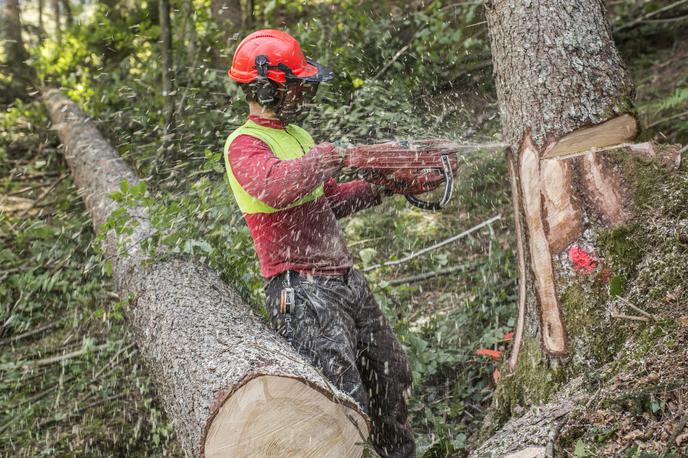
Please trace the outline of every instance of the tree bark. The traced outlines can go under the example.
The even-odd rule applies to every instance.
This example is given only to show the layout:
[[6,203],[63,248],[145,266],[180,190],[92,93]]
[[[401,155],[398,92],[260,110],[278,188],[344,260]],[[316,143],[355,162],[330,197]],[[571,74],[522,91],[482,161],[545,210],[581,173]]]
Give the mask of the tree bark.
[[55,30],[55,35],[56,41],[58,45],[62,43],[61,17],[60,16],[60,7],[59,0],[52,0],[52,7],[54,16]]
[[159,0],[159,8],[161,39],[162,69],[162,90],[165,101],[165,121],[164,134],[166,135],[174,131],[174,105],[173,72],[172,39],[170,17],[170,11],[169,0]]
[[[192,0],[184,0],[183,9],[183,30],[181,31],[180,38],[182,42],[187,41],[186,50],[186,60],[185,64],[192,68],[195,66],[196,52],[196,29],[195,25],[196,15]],[[180,61],[179,65],[183,67],[184,63]]]
[[69,27],[73,26],[74,21],[73,19],[73,15],[71,7],[69,0],[60,0],[61,5],[62,9],[64,12],[67,26]]
[[226,37],[229,31],[236,29],[242,25],[242,11],[241,0],[212,0],[211,5],[213,20],[217,25],[225,34]]
[[38,3],[38,21],[39,33],[41,38],[45,36],[45,29],[43,19],[44,6],[45,0],[39,0]]
[[[540,340],[544,351],[552,358],[569,356],[569,342],[557,279],[577,276],[577,272],[561,252],[578,244],[593,256],[594,240],[590,235],[583,236],[584,229],[596,230],[625,221],[630,215],[629,193],[618,170],[602,156],[592,152],[575,159],[555,159],[564,155],[626,142],[638,132],[637,121],[631,113],[633,87],[611,37],[603,2],[592,0],[572,3],[561,0],[534,2],[517,2],[502,0],[493,2],[486,8],[504,139],[513,146],[510,161],[513,169],[519,222],[525,230],[519,242],[525,262],[526,279],[525,308],[530,318],[523,321],[528,329],[518,330]],[[570,141],[581,132],[590,143]],[[512,370],[517,363],[517,358],[512,358]],[[595,125],[597,133],[590,134]]]
[[218,48],[213,48],[213,66],[220,68],[228,67],[230,57],[230,45],[229,40],[232,36],[242,25],[243,18],[241,0],[212,0],[211,5],[211,15],[220,32],[222,39],[222,45]]
[[3,16],[2,20],[3,36],[6,58],[9,64],[20,66],[26,66],[25,62],[28,57],[22,38],[21,29],[20,8],[17,0],[6,0],[4,7],[2,12]]
[[[637,135],[639,128],[632,107],[633,85],[613,42],[603,0],[542,0],[538,1],[494,0],[486,2],[486,15],[491,43],[496,84],[504,140],[512,146],[507,156],[513,194],[520,280],[517,326],[507,372],[498,385],[492,412],[484,426],[484,432],[494,431],[505,419],[535,404],[549,401],[558,388],[588,368],[605,362],[595,356],[596,350],[589,334],[598,324],[587,319],[604,311],[586,309],[598,293],[592,279],[605,281],[603,248],[598,239],[600,232],[628,221],[634,215],[632,193],[619,161],[601,152],[629,142]],[[476,456],[538,456],[546,450],[538,435],[515,430],[515,434],[492,437]],[[569,410],[547,420],[544,416],[540,427],[546,437],[550,432],[551,423]]]
[[0,21],[1,32],[0,37],[4,42],[4,46],[5,62],[2,63],[3,67],[7,67],[13,78],[5,88],[2,97],[4,101],[9,102],[16,97],[27,98],[27,93],[26,86],[33,83],[35,76],[34,69],[25,63],[28,58],[28,54],[25,48],[22,36],[20,7],[17,0],[6,0],[4,5],[0,4],[2,17]]
[[[126,209],[136,223],[131,225],[132,233],[118,235],[110,230],[103,243],[120,296],[130,298],[125,317],[134,332],[136,342],[154,380],[165,407],[187,456],[315,456],[358,456],[362,451],[361,441],[367,437],[367,420],[355,402],[335,389],[279,337],[269,330],[241,299],[207,267],[190,261],[177,259],[152,260],[141,247],[141,241],[154,234],[144,207]],[[134,187],[139,181],[78,107],[56,90],[49,90],[42,95],[52,121],[65,147],[65,157],[97,229],[119,205],[108,196],[119,188],[123,179]]]

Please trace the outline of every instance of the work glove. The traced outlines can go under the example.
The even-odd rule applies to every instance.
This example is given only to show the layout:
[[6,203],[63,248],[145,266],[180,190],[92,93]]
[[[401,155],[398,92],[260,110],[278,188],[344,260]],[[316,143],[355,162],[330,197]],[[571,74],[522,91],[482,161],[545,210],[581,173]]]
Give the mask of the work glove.
[[324,142],[312,147],[306,155],[318,159],[321,171],[326,178],[336,175],[341,169],[343,165],[345,152],[344,148],[337,147],[333,144],[328,142]]

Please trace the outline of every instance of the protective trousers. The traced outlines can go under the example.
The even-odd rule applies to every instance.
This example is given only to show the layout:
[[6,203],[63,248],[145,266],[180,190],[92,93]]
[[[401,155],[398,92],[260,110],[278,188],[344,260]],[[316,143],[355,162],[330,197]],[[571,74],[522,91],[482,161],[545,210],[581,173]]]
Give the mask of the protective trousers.
[[412,430],[408,424],[406,399],[411,383],[409,362],[387,319],[376,302],[363,274],[351,268],[346,275],[335,277],[318,277],[304,276],[291,271],[289,282],[295,293],[295,304],[291,313],[280,313],[280,291],[288,286],[286,272],[271,278],[266,288],[267,298],[266,308],[273,328],[281,335],[307,360],[320,369],[331,382],[354,399],[368,414],[372,421],[371,442],[381,457],[415,457],[415,445]]

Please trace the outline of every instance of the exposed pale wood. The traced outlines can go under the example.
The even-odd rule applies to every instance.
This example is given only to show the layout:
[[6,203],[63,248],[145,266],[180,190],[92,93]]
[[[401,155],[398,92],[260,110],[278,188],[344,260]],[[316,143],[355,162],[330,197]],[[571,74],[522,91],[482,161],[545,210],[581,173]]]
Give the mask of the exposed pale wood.
[[[300,402],[304,398],[318,399],[336,425],[355,417],[366,438],[368,433],[367,420],[361,409],[351,398],[335,389],[317,370],[307,364],[286,341],[272,332],[247,304],[208,267],[188,260],[166,258],[163,262],[151,257],[138,242],[154,234],[144,207],[127,208],[127,213],[135,222],[131,233],[117,234],[111,230],[104,240],[104,252],[112,264],[113,277],[120,297],[131,298],[125,310],[125,317],[186,455],[203,457],[207,431],[215,430],[224,435],[223,427],[214,425],[216,414],[246,384],[262,377],[287,378],[290,383],[298,385],[299,395],[284,396],[285,408],[293,411],[290,422],[282,430],[262,431],[258,438],[256,428],[246,428],[242,440],[248,443],[284,443],[284,436],[299,438],[298,447],[311,454],[309,442],[299,434],[302,423],[310,421],[311,416],[290,402]],[[118,206],[110,197],[124,179],[134,186],[139,180],[80,109],[56,90],[49,90],[42,95],[54,126],[65,148],[65,159],[97,229]],[[342,429],[342,444],[361,440],[361,434]]]
[[535,287],[539,306],[543,347],[549,354],[557,356],[565,355],[567,351],[566,334],[562,318],[555,285],[554,271],[542,213],[542,200],[540,186],[539,152],[529,135],[525,136],[521,149],[519,161],[519,171],[521,190],[521,196],[526,225],[530,259],[530,268],[533,273]]
[[588,153],[580,159],[581,171],[581,180],[584,186],[585,197],[590,201],[594,208],[593,213],[600,217],[603,224],[608,225],[616,225],[627,221],[631,214],[629,208],[628,198],[623,195],[622,179],[619,173],[604,163],[604,158],[596,153]]
[[581,209],[574,192],[573,181],[573,168],[570,163],[559,161],[542,161],[540,177],[542,192],[544,200],[544,207],[547,226],[547,234],[551,252],[557,254],[579,238],[583,230]]
[[282,377],[262,376],[253,379],[236,391],[222,407],[215,418],[206,438],[205,455],[210,458],[253,456],[268,457],[358,457],[362,455],[364,436],[358,431],[365,428],[365,421],[358,412],[340,404],[333,403],[324,395],[298,380]]
[[624,149],[645,162],[655,161],[660,163],[670,172],[676,171],[680,167],[682,160],[682,151],[679,145],[661,145],[653,141],[638,143],[623,143],[600,148],[594,147],[584,151],[568,154],[546,159],[546,161],[557,161],[576,158],[587,155],[591,153],[600,153],[620,149]]
[[681,149],[680,145],[675,144],[661,145],[653,141],[648,142],[638,143],[624,145],[632,154],[646,161],[653,161],[658,162],[664,166],[670,172],[674,172],[680,168],[682,160],[682,153],[685,149]]
[[514,229],[517,246],[517,257],[519,274],[518,283],[518,311],[516,327],[511,352],[508,363],[508,367],[512,371],[516,368],[521,344],[523,337],[527,303],[527,293],[526,289],[527,283],[523,225],[520,204],[521,200],[520,195],[518,178],[515,167],[516,159],[513,154],[512,150],[508,150],[507,157],[514,214]]
[[629,114],[623,114],[602,123],[593,126],[580,128],[566,135],[549,145],[546,149],[543,156],[545,158],[554,158],[560,156],[572,155],[594,149],[601,149],[623,144],[634,138],[638,132],[638,124],[636,118]]
[[11,213],[30,210],[34,206],[34,202],[30,199],[19,197],[0,195],[0,214],[5,213]]
[[623,319],[631,321],[637,321],[646,322],[651,321],[647,318],[642,316],[636,316],[628,315],[624,314],[612,313],[611,318],[619,319]]
[[[525,304],[518,303],[523,314],[523,340],[539,338],[550,357],[567,356],[566,331],[559,302],[557,278],[570,278],[560,260],[560,253],[583,236],[591,224],[590,213],[595,210],[586,197],[594,193],[578,180],[579,167],[574,163],[552,164],[543,160],[545,153],[561,154],[626,142],[637,132],[638,126],[632,114],[629,101],[633,90],[632,82],[610,34],[604,3],[597,0],[521,2],[514,0],[494,0],[485,3],[502,128],[502,138],[516,150],[523,151],[524,137],[532,146],[517,162],[512,180],[517,179],[521,195],[517,211],[523,215],[527,248],[524,253]],[[607,193],[624,197],[623,181],[613,181],[609,187],[620,187]],[[518,366],[518,350],[515,344],[509,366]],[[521,163],[525,156],[529,164]]]

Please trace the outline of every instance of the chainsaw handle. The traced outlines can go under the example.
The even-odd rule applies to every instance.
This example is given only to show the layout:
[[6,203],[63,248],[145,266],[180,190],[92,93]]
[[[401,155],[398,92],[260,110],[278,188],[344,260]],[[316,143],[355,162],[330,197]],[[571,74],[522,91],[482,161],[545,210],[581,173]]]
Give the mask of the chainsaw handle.
[[445,207],[451,199],[453,192],[453,183],[454,179],[451,164],[448,156],[446,155],[441,156],[441,157],[445,182],[444,194],[440,200],[436,202],[428,202],[411,195],[406,195],[405,197],[408,202],[417,207],[424,210],[437,211]]

